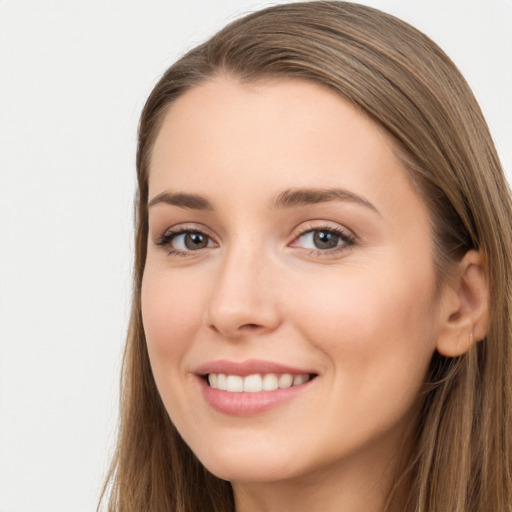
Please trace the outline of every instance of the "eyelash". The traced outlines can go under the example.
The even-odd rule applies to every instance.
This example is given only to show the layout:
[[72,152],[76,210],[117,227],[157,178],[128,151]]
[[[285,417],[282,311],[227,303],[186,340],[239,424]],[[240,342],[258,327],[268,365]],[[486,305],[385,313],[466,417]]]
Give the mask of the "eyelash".
[[[303,248],[309,255],[320,256],[326,256],[339,253],[351,248],[356,242],[356,237],[348,232],[338,227],[326,226],[308,226],[296,234],[293,241],[294,242],[310,233],[317,232],[329,233],[338,237],[341,243],[332,248],[326,249],[309,249]],[[192,227],[183,227],[175,230],[169,230],[159,237],[155,245],[164,248],[168,248],[168,255],[180,257],[186,257],[193,256],[193,254],[202,250],[202,249],[184,251],[172,248],[171,243],[179,236],[185,234],[198,234],[203,236],[210,240],[213,240],[211,236],[199,229]]]
[[309,255],[316,256],[327,256],[337,254],[347,250],[356,244],[356,237],[348,231],[336,226],[336,227],[327,225],[321,226],[314,226],[310,225],[302,229],[295,235],[293,243],[306,235],[310,233],[319,232],[328,233],[334,235],[339,238],[339,244],[332,248],[326,249],[309,249],[303,248]]
[[171,244],[174,239],[183,234],[199,234],[205,237],[210,240],[213,238],[202,230],[195,227],[189,227],[185,226],[175,230],[169,230],[159,237],[158,241],[154,244],[163,248],[168,248],[168,255],[180,257],[185,257],[192,256],[194,252],[200,252],[200,249],[196,251],[191,250],[187,251],[183,251],[178,249],[172,248]]

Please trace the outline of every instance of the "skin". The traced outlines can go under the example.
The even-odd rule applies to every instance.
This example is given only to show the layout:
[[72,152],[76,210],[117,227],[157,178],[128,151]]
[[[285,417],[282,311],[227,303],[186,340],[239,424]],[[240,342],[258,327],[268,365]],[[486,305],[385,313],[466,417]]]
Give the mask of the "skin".
[[[412,185],[385,132],[335,93],[312,83],[290,80],[244,84],[221,75],[189,90],[170,107],[155,143],[149,179],[149,201],[165,192],[195,194],[208,199],[211,211],[161,203],[149,207],[148,253],[142,288],[142,313],[153,374],[167,411],[183,438],[210,472],[233,483],[237,511],[312,510],[335,511],[381,511],[405,434],[415,416],[418,394],[430,360],[441,338],[446,341],[445,319],[462,303],[456,295],[436,294],[432,239],[425,204]],[[200,392],[195,371],[199,365],[218,359],[237,361],[260,359],[311,370],[318,376],[291,401],[259,414],[242,417],[223,414],[211,408]],[[294,188],[343,189],[371,204],[341,199],[284,208],[268,207],[281,191]],[[157,244],[170,228],[205,233],[209,244],[203,249],[168,254],[174,249],[184,251],[183,235],[164,247]],[[335,251],[315,248],[308,231],[340,229],[354,241],[346,244],[341,237]]]

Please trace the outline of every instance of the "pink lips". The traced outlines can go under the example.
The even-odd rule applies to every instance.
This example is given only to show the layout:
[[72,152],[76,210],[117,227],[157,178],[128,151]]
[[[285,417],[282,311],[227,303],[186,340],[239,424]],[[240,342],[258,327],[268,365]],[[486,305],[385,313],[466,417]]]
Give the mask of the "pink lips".
[[199,375],[205,375],[211,373],[220,373],[244,376],[260,373],[261,374],[272,373],[281,374],[288,373],[296,375],[308,373],[315,373],[307,369],[300,369],[268,361],[256,360],[248,360],[241,362],[237,362],[225,360],[216,360],[202,365],[196,369],[195,373]]
[[206,363],[197,368],[195,372],[197,376],[201,391],[206,401],[212,408],[221,413],[233,416],[248,416],[261,413],[278,406],[286,403],[305,391],[313,383],[314,379],[299,385],[283,389],[278,389],[270,391],[248,392],[230,392],[209,387],[206,377],[209,373],[231,375],[235,375],[243,377],[254,374],[286,374],[299,375],[315,373],[307,369],[295,368],[277,363],[257,360],[248,360],[241,362],[218,360]]

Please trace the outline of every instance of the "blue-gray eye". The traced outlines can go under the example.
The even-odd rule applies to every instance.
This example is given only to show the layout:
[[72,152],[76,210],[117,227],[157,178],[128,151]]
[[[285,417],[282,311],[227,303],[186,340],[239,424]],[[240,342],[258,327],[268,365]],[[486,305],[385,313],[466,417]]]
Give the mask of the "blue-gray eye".
[[340,241],[340,237],[335,233],[330,232],[326,231],[315,231],[313,235],[313,242],[315,246],[319,249],[330,249],[336,247]]
[[344,243],[341,235],[332,231],[324,230],[318,229],[320,230],[310,230],[299,237],[301,247],[308,249],[312,249],[327,250],[332,249]]

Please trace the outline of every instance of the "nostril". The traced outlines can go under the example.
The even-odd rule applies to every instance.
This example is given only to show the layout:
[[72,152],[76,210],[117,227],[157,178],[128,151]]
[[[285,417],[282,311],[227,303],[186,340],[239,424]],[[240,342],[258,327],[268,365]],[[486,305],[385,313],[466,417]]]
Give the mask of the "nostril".
[[249,324],[244,324],[239,327],[238,330],[241,331],[252,331],[257,330],[262,328],[262,326],[254,323],[247,323]]

